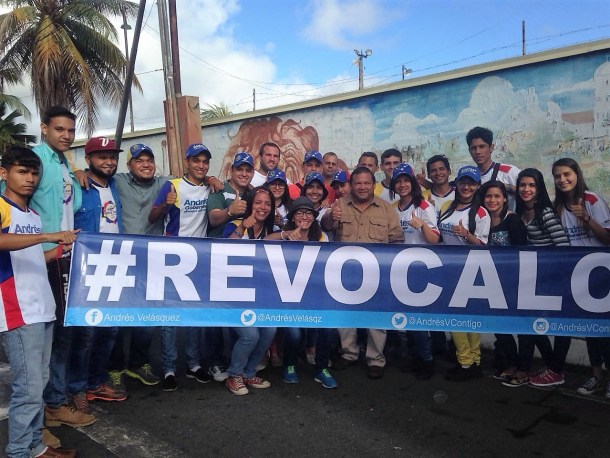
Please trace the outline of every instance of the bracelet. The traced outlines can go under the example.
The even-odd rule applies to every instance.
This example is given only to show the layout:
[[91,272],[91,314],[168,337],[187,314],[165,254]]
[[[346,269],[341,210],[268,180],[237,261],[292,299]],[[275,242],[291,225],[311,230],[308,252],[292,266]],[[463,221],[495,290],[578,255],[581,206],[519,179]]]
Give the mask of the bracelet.
[[56,259],[61,259],[63,256],[63,246],[59,244],[58,244],[57,248]]
[[288,239],[284,238],[284,234],[285,232],[283,229],[280,233],[280,236],[281,240],[285,241],[286,240]]
[[235,216],[231,213],[230,208],[231,207],[227,207],[228,211],[227,215],[230,217],[231,217]]

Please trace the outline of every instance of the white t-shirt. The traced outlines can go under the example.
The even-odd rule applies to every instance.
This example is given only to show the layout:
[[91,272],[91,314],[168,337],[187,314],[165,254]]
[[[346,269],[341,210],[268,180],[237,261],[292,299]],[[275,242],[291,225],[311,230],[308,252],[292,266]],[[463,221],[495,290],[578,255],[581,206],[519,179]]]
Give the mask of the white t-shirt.
[[396,193],[393,199],[390,196],[390,192],[389,188],[384,185],[382,181],[375,184],[374,195],[389,203],[392,203],[399,200],[400,198]]
[[425,238],[422,229],[416,229],[408,224],[413,215],[423,220],[425,224],[429,226],[435,233],[440,234],[436,223],[437,217],[435,208],[432,204],[425,200],[422,200],[420,207],[414,207],[412,202],[403,210],[400,209],[399,202],[395,202],[391,205],[396,211],[399,217],[400,224],[403,230],[405,238],[405,244],[426,244],[428,243]]
[[[453,226],[457,225],[461,222],[464,227],[468,229],[469,214],[470,206],[454,211],[449,217],[439,222],[438,227],[441,233],[443,239],[443,243],[447,245],[466,245],[470,244],[465,239],[454,234],[453,230]],[[487,211],[480,206],[475,217],[475,227],[474,236],[487,245],[491,223],[491,219]]]
[[74,228],[73,194],[73,182],[66,165],[61,162],[60,167],[62,173],[63,183],[63,201],[61,226],[61,231],[73,230]]
[[451,190],[446,194],[442,196],[439,196],[432,192],[432,190],[423,190],[422,193],[425,199],[429,202],[433,203],[437,215],[437,219],[440,214],[441,210],[446,203],[455,200],[455,188],[451,188]]
[[[251,187],[257,187],[261,186],[266,183],[267,177],[266,173],[265,176],[256,170],[255,169],[254,174],[250,184],[253,186]],[[291,181],[287,179],[288,184],[291,184]]]
[[[520,169],[519,169],[513,165],[507,164],[499,164],[498,174],[497,172],[496,180],[501,182],[506,185],[510,185],[516,188],[518,174],[520,173]],[[495,164],[493,162],[491,166],[487,171],[481,173],[481,185],[491,180]],[[514,193],[509,191],[508,194],[508,208],[514,211],[516,207],[515,197]]]
[[118,220],[118,214],[117,205],[115,201],[110,188],[108,187],[101,187],[93,184],[99,193],[101,205],[100,224],[100,233],[112,233],[117,234],[119,233]]
[[[566,208],[562,213],[561,218],[561,222],[570,242],[571,246],[604,246],[588,227],[582,223],[580,219],[576,217]],[[584,203],[586,211],[598,224],[606,229],[610,229],[610,211],[606,202],[596,193],[589,191],[585,191],[584,199]]]

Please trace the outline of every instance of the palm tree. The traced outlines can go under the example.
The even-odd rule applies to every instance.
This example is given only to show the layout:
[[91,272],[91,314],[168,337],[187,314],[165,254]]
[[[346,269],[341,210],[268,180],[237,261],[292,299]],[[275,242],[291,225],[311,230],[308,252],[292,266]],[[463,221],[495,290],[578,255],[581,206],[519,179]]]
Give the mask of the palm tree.
[[4,93],[4,88],[5,84],[16,84],[20,83],[20,74],[16,69],[6,68],[0,68],[0,102],[4,103],[9,107],[20,112],[25,119],[29,121],[31,118],[31,114],[29,110],[21,101],[18,97]]
[[[23,69],[31,79],[32,89],[37,107],[42,114],[51,105],[62,105],[73,109],[81,120],[81,125],[90,135],[94,130],[97,122],[100,101],[114,105],[120,104],[127,64],[125,57],[117,45],[117,32],[106,16],[120,16],[122,12],[131,17],[137,12],[138,5],[125,0],[0,0],[0,4],[14,9],[0,16],[0,69],[11,68]],[[134,78],[134,86],[140,90],[139,83]]]
[[25,146],[30,143],[33,143],[37,140],[35,136],[25,134],[27,127],[25,123],[16,123],[15,119],[23,115],[19,111],[15,110],[6,115],[6,111],[7,106],[4,102],[0,102],[0,152],[4,152],[8,146],[15,144]]
[[202,121],[207,120],[216,119],[226,117],[233,114],[225,103],[222,102],[217,105],[213,104],[205,104],[207,108],[202,109],[200,113],[200,117]]

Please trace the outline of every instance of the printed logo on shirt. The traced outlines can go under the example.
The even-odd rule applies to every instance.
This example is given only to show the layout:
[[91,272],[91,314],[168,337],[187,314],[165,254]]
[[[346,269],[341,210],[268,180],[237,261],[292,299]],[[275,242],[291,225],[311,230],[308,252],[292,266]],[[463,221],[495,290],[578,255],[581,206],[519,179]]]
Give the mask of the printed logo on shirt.
[[18,234],[38,234],[42,233],[41,227],[34,225],[31,224],[23,225],[16,224],[15,229],[15,233]]
[[195,213],[200,212],[206,209],[208,200],[207,198],[205,199],[197,199],[199,200],[191,199],[186,199],[184,203],[184,210],[183,208],[184,213]]
[[117,210],[115,202],[111,201],[106,201],[102,206],[102,218],[106,220],[107,223],[112,224],[117,224]]
[[72,201],[72,191],[73,190],[72,183],[64,180],[63,193],[63,203],[66,204]]

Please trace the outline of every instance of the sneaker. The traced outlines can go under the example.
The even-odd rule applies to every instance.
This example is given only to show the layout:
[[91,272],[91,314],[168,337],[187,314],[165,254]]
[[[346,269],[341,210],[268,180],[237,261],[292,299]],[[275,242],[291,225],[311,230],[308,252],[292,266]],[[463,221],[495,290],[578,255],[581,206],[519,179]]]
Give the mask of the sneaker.
[[260,389],[265,389],[270,387],[271,386],[270,382],[266,380],[256,376],[252,377],[243,377],[243,381],[247,387],[251,388]]
[[177,389],[177,384],[176,379],[174,374],[166,374],[164,378],[162,387],[163,391],[169,392],[178,390]]
[[63,405],[57,408],[45,406],[45,425],[49,427],[64,425],[70,426],[75,428],[88,426],[96,422],[96,417],[92,414],[88,414],[78,411],[71,405]]
[[492,378],[498,381],[503,382],[507,382],[511,380],[514,376],[515,375],[515,371],[507,370],[499,370],[492,374]]
[[264,370],[268,366],[270,358],[269,352],[266,352],[261,359],[261,360],[256,367],[256,372]]
[[605,387],[602,381],[596,377],[592,376],[580,387],[577,390],[578,393],[582,395],[590,395],[599,392],[604,391]]
[[530,384],[534,386],[545,387],[551,386],[560,385],[564,384],[565,380],[563,373],[557,373],[549,369],[547,369],[542,372],[538,374],[530,379]]
[[482,376],[481,368],[479,364],[474,363],[468,367],[463,367],[462,365],[458,364],[454,367],[448,370],[444,378],[449,381],[456,381],[458,382],[471,380],[478,377]]
[[50,447],[46,447],[44,451],[40,454],[35,456],[42,458],[55,458],[59,457],[70,458],[75,458],[77,455],[77,451],[74,449],[57,449]]
[[202,368],[200,367],[194,371],[190,369],[188,371],[187,369],[186,377],[191,379],[195,379],[197,382],[202,383],[209,383],[212,379],[212,377]]
[[324,369],[318,372],[317,372],[314,378],[314,381],[322,384],[323,388],[332,389],[337,388],[338,386],[337,382],[327,369]]
[[122,394],[126,396],[126,387],[124,383],[123,375],[123,371],[109,371],[109,381],[108,385],[116,392]]
[[522,377],[516,376],[507,381],[503,381],[500,383],[504,386],[509,387],[518,387],[529,384],[530,380],[530,376],[525,375]]
[[605,396],[605,397],[610,399],[610,380],[607,385]]
[[229,376],[226,380],[225,384],[230,391],[234,394],[239,396],[248,394],[249,390],[244,383],[244,378],[241,376],[235,377]]
[[111,386],[107,384],[103,384],[98,387],[94,389],[87,391],[87,400],[90,401],[98,400],[109,401],[123,401],[127,399],[127,395],[116,390]]
[[150,364],[145,364],[139,368],[131,369],[125,369],[124,374],[132,378],[137,380],[145,385],[151,386],[156,385],[160,383],[160,378],[152,372],[152,368]]
[[92,410],[90,405],[88,401],[86,392],[80,392],[70,396],[69,398],[72,405],[76,410],[85,414],[92,414]]
[[299,382],[299,378],[294,365],[291,365],[286,367],[283,372],[283,379],[285,383],[294,384]]
[[344,370],[348,368],[349,367],[354,366],[358,364],[358,360],[349,360],[341,356],[337,358],[336,358],[334,362],[333,363],[333,367],[337,370]]
[[215,381],[220,382],[224,382],[229,376],[222,365],[216,365],[209,367],[208,372],[208,373]]
[[42,441],[45,446],[53,448],[61,448],[61,440],[51,433],[48,429],[43,427],[41,431],[42,433]]

